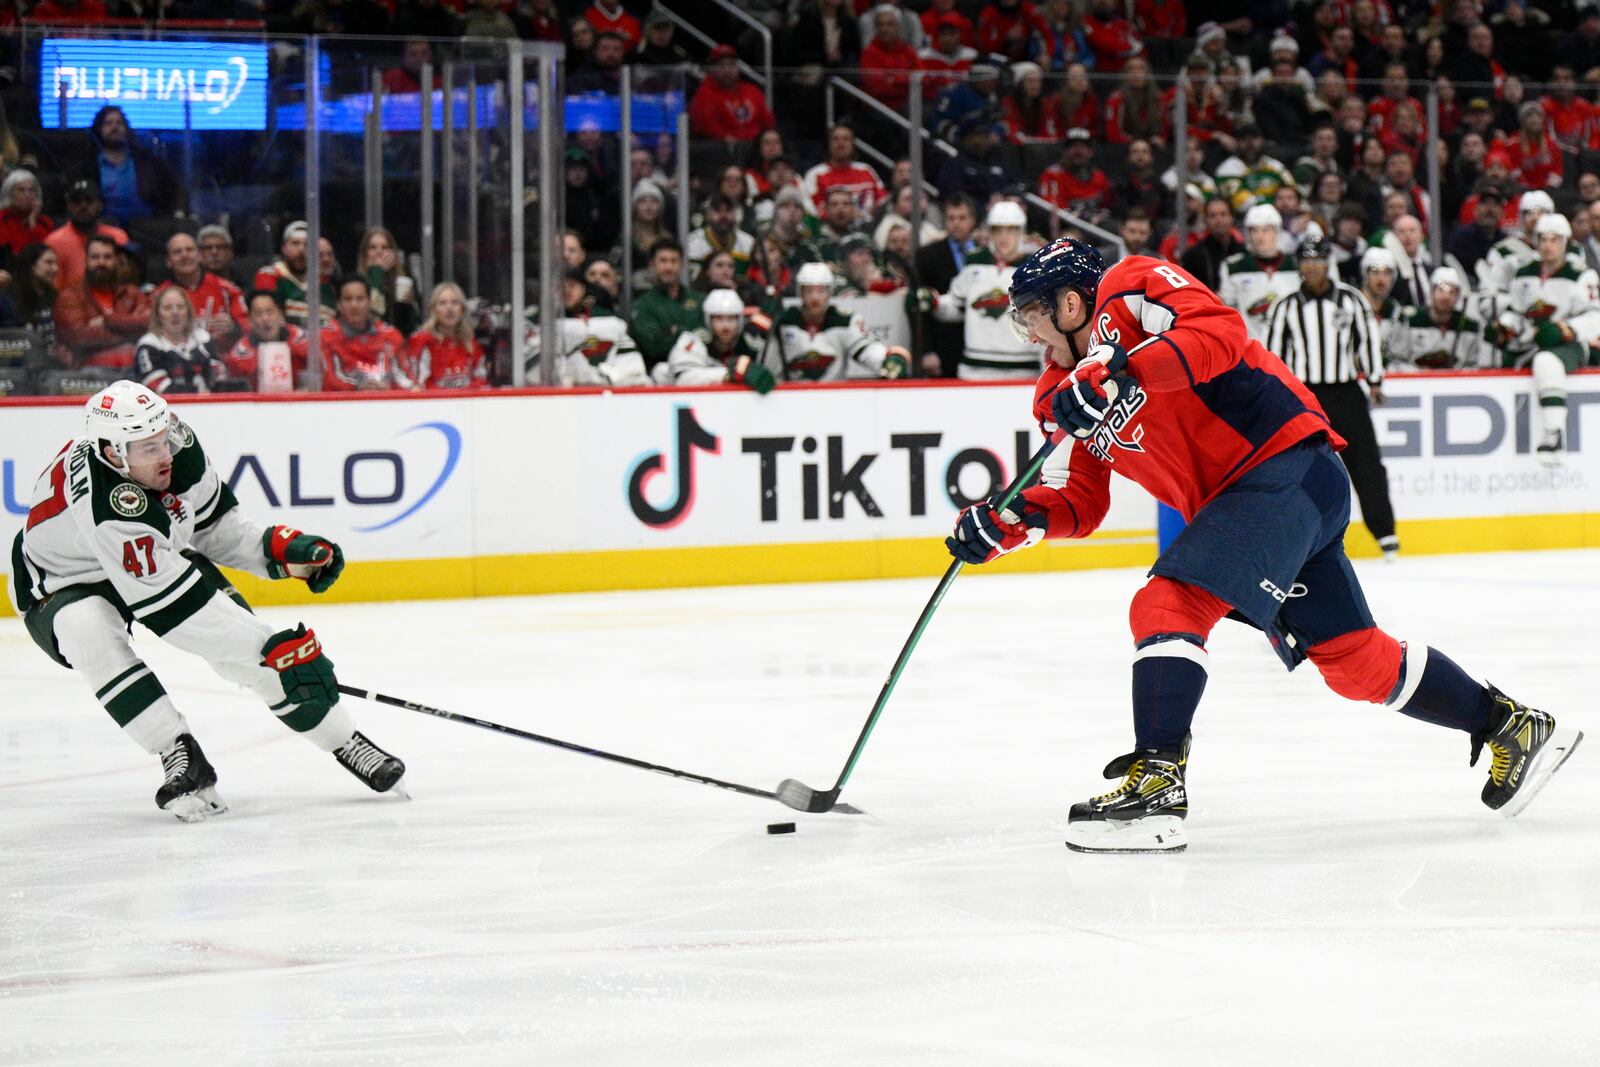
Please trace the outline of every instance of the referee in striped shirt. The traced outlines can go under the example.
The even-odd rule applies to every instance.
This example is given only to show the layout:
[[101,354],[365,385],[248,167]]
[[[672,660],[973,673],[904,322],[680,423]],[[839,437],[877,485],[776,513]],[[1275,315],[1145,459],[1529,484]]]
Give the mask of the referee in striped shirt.
[[1301,289],[1278,300],[1269,313],[1266,347],[1278,355],[1308,387],[1322,407],[1335,431],[1348,442],[1342,457],[1350,475],[1367,526],[1388,560],[1394,558],[1399,547],[1385,469],[1382,463],[1369,408],[1368,393],[1363,391],[1357,379],[1366,379],[1372,405],[1382,404],[1383,357],[1379,327],[1360,291],[1329,276],[1329,243],[1319,229],[1311,228],[1301,243],[1296,257],[1302,280]]

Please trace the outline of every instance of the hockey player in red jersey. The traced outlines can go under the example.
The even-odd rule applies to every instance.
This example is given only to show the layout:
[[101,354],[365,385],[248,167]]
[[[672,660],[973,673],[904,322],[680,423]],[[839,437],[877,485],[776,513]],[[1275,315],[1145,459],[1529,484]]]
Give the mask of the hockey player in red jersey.
[[1248,338],[1243,319],[1189,273],[1165,261],[1135,255],[1107,269],[1097,250],[1067,238],[1040,249],[1017,270],[1010,287],[1013,323],[1031,340],[1049,345],[1047,364],[1036,389],[1034,414],[1047,434],[1072,446],[1052,453],[1039,483],[999,511],[992,501],[965,508],[947,545],[954,556],[976,565],[1048,538],[1087,537],[1107,514],[1111,472],[1128,477],[1183,515],[1189,525],[1158,559],[1129,609],[1135,650],[1132,672],[1135,748],[1106,767],[1105,776],[1122,780],[1113,790],[1071,807],[1067,846],[1079,851],[1176,851],[1185,848],[1186,770],[1191,724],[1207,680],[1206,640],[1217,621],[1230,616],[1262,629],[1289,670],[1309,658],[1334,692],[1469,734],[1473,764],[1486,744],[1493,759],[1482,801],[1508,817],[1521,811],[1576,747],[1582,733],[1473,679],[1437,649],[1401,643],[1376,626],[1343,548],[1351,486],[1336,453],[1344,445],[1309,392],[1278,358]]

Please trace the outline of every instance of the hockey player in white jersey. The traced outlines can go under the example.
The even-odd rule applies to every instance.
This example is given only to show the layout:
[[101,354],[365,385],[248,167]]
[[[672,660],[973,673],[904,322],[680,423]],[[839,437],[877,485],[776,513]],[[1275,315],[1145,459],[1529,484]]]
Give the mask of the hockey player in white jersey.
[[1402,318],[1388,353],[1388,364],[1391,369],[1431,371],[1480,369],[1491,365],[1493,351],[1484,338],[1484,325],[1468,311],[1468,292],[1459,273],[1451,267],[1438,267],[1430,274],[1430,298],[1428,306],[1411,310]]
[[801,303],[783,310],[777,324],[786,380],[814,381],[870,378],[895,379],[904,375],[909,365],[909,352],[900,346],[888,346],[874,337],[867,329],[861,316],[843,311],[831,302],[836,281],[833,270],[824,262],[805,263],[796,273],[795,280]]
[[711,292],[702,305],[705,328],[681,333],[666,361],[672,384],[683,386],[731,383],[744,385],[763,395],[776,386],[776,375],[762,360],[766,332],[747,328],[745,304],[733,289],[718,289]]
[[[1490,294],[1498,303],[1493,312],[1497,314],[1505,308],[1505,301],[1517,272],[1538,259],[1536,228],[1539,219],[1556,210],[1551,196],[1542,190],[1530,190],[1521,195],[1518,202],[1518,220],[1521,228],[1510,232],[1495,243],[1476,267],[1480,291]],[[1566,255],[1578,271],[1584,270],[1586,264],[1581,249],[1570,240]]]
[[1577,268],[1567,256],[1571,232],[1567,218],[1551,212],[1542,216],[1535,225],[1537,259],[1517,270],[1491,338],[1505,351],[1505,364],[1531,369],[1542,422],[1542,434],[1536,452],[1547,465],[1559,465],[1566,446],[1568,373],[1593,362],[1590,344],[1600,337],[1600,279],[1593,270]]
[[986,221],[990,236],[989,246],[970,255],[944,295],[928,289],[913,289],[907,296],[911,311],[931,311],[941,322],[964,322],[964,338],[957,376],[967,380],[1036,380],[1043,367],[1043,347],[1020,340],[1008,323],[1010,282],[1017,266],[1027,257],[1023,247],[1027,219],[1023,209],[1010,201],[999,201],[990,209]]
[[1385,364],[1392,358],[1400,341],[1404,318],[1407,310],[1393,295],[1393,287],[1399,272],[1393,252],[1379,246],[1372,246],[1363,253],[1361,261],[1361,291],[1378,327],[1380,348]]
[[403,763],[362,736],[340,699],[337,678],[315,634],[304,626],[279,630],[251,612],[216,567],[219,563],[268,578],[302,578],[315,593],[330,588],[343,568],[342,552],[330,540],[282,526],[263,526],[244,517],[191,429],[172,415],[164,398],[141,385],[124,379],[104,389],[86,404],[82,433],[59,452],[37,481],[24,527],[11,547],[13,578],[8,591],[34,642],[56,662],[77,672],[128,738],[160,759],[165,777],[155,803],[187,822],[227,810],[215,789],[217,777],[177,707],[129,641],[135,620],[170,644],[204,658],[219,675],[253,692],[290,728],[324,750],[375,792],[396,791],[405,769]]
[[1245,322],[1250,338],[1265,343],[1269,313],[1275,300],[1299,290],[1300,276],[1293,256],[1282,253],[1279,240],[1282,229],[1282,217],[1270,204],[1258,204],[1247,211],[1244,218],[1246,250],[1228,257],[1220,268],[1217,294],[1225,303],[1239,311]]
[[[589,286],[579,269],[568,269],[563,279],[563,315],[557,326],[555,352],[558,380],[562,386],[604,386],[623,387],[646,386],[653,384],[643,358],[629,332],[627,322],[599,298],[602,292]],[[530,383],[539,381],[539,363],[543,353],[543,329],[531,323],[526,334],[525,353],[526,378]],[[538,309],[530,309],[531,317]]]

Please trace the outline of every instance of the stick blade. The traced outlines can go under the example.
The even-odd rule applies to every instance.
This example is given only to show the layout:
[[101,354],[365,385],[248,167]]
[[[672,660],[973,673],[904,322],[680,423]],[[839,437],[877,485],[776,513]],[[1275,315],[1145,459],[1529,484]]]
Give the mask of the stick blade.
[[781,803],[793,809],[811,813],[821,813],[829,811],[834,807],[838,797],[838,789],[819,792],[794,779],[785,779],[776,787],[776,797]]

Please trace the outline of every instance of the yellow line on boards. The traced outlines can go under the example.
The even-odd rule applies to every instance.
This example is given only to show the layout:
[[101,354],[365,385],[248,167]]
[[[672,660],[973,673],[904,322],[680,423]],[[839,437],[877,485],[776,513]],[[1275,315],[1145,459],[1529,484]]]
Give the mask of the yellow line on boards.
[[[827,581],[928,576],[942,574],[950,560],[938,538],[876,540],[489,556],[472,558],[352,562],[330,592],[316,598],[298,581],[271,582],[232,571],[228,572],[249,601],[263,605],[455,598],[721,585]],[[1600,547],[1600,513],[1420,520],[1399,523],[1398,532],[1405,555]],[[1156,558],[1153,530],[1102,531],[1084,541],[1052,541],[968,572],[982,574],[1147,566]],[[1380,552],[1365,528],[1356,524],[1346,536],[1351,557],[1375,557]],[[13,614],[8,602],[0,597],[0,617]]]

